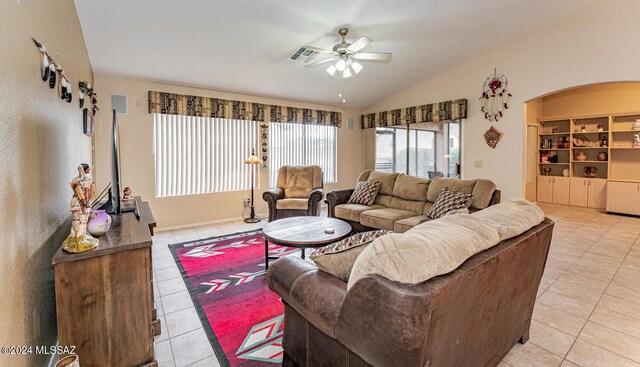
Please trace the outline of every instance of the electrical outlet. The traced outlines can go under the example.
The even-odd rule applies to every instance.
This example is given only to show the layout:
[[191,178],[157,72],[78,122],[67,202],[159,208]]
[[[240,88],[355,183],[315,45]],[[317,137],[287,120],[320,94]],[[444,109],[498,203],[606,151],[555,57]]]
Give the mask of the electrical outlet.
[[243,207],[246,208],[250,206],[250,199],[248,198],[244,198],[243,201]]
[[474,164],[475,168],[482,168],[483,166],[483,161],[481,160],[478,160],[474,161]]

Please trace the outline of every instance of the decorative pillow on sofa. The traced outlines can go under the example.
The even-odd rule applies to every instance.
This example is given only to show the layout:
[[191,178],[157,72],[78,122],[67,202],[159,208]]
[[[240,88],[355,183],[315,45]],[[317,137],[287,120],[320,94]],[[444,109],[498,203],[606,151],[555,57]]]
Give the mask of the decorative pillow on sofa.
[[373,205],[378,192],[382,184],[378,181],[361,181],[356,184],[354,191],[348,201],[348,204],[358,204],[370,206]]
[[346,282],[349,278],[354,262],[367,245],[377,238],[393,232],[386,230],[378,230],[376,231],[362,232],[326,246],[314,250],[310,257],[319,269],[328,273]]
[[473,198],[473,194],[466,194],[455,191],[445,187],[441,191],[433,205],[427,214],[427,217],[431,219],[437,219],[447,214],[452,211],[456,211],[467,208],[471,205]]

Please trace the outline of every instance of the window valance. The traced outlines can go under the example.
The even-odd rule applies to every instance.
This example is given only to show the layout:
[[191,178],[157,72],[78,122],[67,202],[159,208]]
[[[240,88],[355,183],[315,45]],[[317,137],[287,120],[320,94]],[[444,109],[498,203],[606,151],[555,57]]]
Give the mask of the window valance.
[[241,101],[236,101],[207,97],[194,96],[153,91],[149,91],[149,113],[159,113],[163,114],[246,120],[262,122],[283,122],[322,125],[341,127],[342,112],[271,105]]
[[362,128],[369,128],[391,126],[401,125],[409,123],[434,122],[455,120],[467,117],[467,99],[460,99],[456,100],[403,108],[367,114],[361,116],[361,120]]

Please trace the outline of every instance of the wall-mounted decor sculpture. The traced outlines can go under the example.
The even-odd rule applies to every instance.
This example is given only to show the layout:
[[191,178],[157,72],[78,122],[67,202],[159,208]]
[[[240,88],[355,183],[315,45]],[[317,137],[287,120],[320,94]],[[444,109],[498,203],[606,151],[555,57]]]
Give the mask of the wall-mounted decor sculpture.
[[503,116],[503,111],[508,108],[508,103],[509,99],[512,95],[507,91],[507,77],[503,74],[497,73],[495,68],[494,73],[486,78],[483,87],[483,92],[480,98],[481,102],[481,110],[484,114],[484,118],[492,122],[497,121]]
[[42,74],[42,81],[49,81],[49,87],[53,89],[56,85],[56,80],[58,83],[58,93],[61,99],[67,101],[67,103],[71,103],[72,99],[72,86],[65,74],[61,65],[54,62],[54,61],[48,54],[46,48],[43,44],[32,38],[38,49],[43,55]]
[[498,130],[493,126],[491,126],[490,129],[485,132],[484,137],[486,142],[488,146],[494,149],[497,145],[503,135],[503,133]]
[[261,124],[260,125],[260,145],[261,159],[263,163],[263,167],[267,167],[268,151],[268,125],[265,123]]

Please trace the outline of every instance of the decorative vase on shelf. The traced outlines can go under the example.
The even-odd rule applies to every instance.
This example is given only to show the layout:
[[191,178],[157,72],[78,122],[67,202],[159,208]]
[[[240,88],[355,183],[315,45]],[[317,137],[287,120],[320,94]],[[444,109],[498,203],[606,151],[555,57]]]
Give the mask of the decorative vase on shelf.
[[633,130],[640,130],[640,119],[636,119],[634,124],[633,125]]
[[575,160],[578,161],[585,161],[587,158],[586,153],[582,151],[578,151],[575,156]]
[[89,220],[87,224],[87,228],[90,234],[94,236],[101,236],[105,234],[109,229],[112,222],[111,216],[103,210],[93,210],[90,215]]
[[564,177],[569,177],[569,169],[564,169],[563,172],[562,171]]

